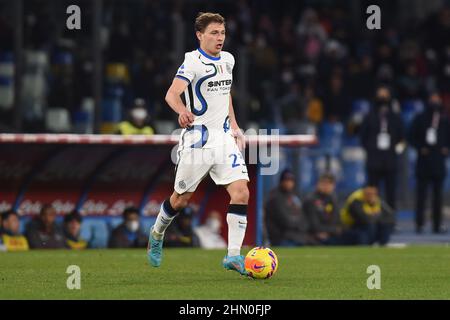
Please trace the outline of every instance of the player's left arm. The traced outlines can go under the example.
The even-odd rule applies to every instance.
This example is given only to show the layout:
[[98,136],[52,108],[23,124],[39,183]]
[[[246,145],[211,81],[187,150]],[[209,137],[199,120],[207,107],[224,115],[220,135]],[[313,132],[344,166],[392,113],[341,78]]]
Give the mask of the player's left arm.
[[233,106],[231,93],[229,96],[229,112],[230,126],[232,134],[234,137],[238,146],[241,151],[245,149],[246,146],[245,137],[238,125],[236,119]]

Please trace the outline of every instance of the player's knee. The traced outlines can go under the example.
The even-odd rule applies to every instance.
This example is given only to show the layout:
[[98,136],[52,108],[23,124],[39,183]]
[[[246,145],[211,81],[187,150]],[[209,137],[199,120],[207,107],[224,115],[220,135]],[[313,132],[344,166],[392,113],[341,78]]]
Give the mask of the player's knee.
[[233,190],[230,194],[231,198],[231,202],[237,204],[247,204],[250,196],[249,191],[247,186],[240,186],[238,187],[233,189]]
[[187,207],[189,203],[189,199],[190,197],[174,193],[171,198],[171,204],[174,209],[178,211],[179,211]]

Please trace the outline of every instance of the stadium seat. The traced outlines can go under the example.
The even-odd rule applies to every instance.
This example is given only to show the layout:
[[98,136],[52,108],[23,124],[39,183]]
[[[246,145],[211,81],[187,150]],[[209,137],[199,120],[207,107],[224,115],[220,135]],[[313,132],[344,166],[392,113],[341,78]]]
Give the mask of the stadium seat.
[[406,149],[407,155],[408,175],[408,181],[407,183],[410,190],[414,190],[416,182],[415,172],[416,166],[417,156],[417,152],[414,148],[410,147]]
[[315,164],[316,178],[317,178],[322,174],[326,172],[333,174],[335,176],[337,181],[343,180],[342,179],[342,167],[340,159],[337,157],[329,157],[324,155],[320,155],[322,156],[317,157]]
[[55,64],[64,65],[69,65],[73,64],[73,55],[69,52],[61,51],[57,53],[56,53],[54,58],[53,61]]
[[130,77],[128,68],[126,64],[122,63],[108,63],[106,67],[106,75],[107,81],[108,81],[112,83],[125,83],[129,82]]
[[342,143],[344,130],[343,124],[339,122],[324,122],[321,127],[319,133],[320,148],[324,154],[332,156],[338,156],[342,147]]
[[350,118],[352,123],[356,125],[358,125],[362,123],[364,117],[370,110],[370,106],[371,106],[369,101],[364,99],[356,99],[358,100],[354,100],[352,104],[352,108]]
[[175,129],[177,129],[176,123],[174,121],[166,120],[158,120],[154,122],[155,127],[155,131],[159,134],[172,134]]
[[352,106],[352,114],[360,114],[364,115],[368,113],[370,110],[370,103],[368,100],[364,99],[357,99],[353,101]]
[[13,80],[11,77],[0,75],[0,109],[8,109],[12,108],[14,99],[14,85]]
[[315,185],[316,177],[315,164],[314,166],[315,161],[314,157],[313,157],[309,155],[305,155],[301,157],[300,158],[300,168],[301,166],[299,181],[300,186],[299,186],[302,191],[308,192],[313,190]]
[[102,133],[113,133],[114,130],[115,132],[116,124],[122,120],[122,104],[119,97],[108,97],[103,100],[102,105]]
[[424,104],[422,100],[417,99],[415,100],[407,100],[402,103],[401,108],[401,115],[406,127],[409,127],[416,114],[422,112],[424,109]]
[[19,232],[22,234],[24,234],[26,230],[26,227],[29,222],[31,219],[31,217],[29,216],[21,216],[20,219],[20,223]]
[[444,188],[445,192],[450,192],[450,158],[447,158],[446,164],[447,170],[447,174],[446,179],[444,183]]
[[82,223],[81,230],[81,237],[86,240],[87,240],[91,248],[106,248],[108,243],[109,233],[108,227],[105,218],[99,217],[85,217]]
[[365,162],[365,153],[361,147],[345,147],[342,153],[342,176],[346,178],[339,180],[337,185],[339,190],[345,193],[349,193],[363,186],[366,181]]
[[14,77],[14,65],[13,54],[10,52],[5,52],[0,54],[0,76],[4,76],[10,78]]
[[63,108],[48,108],[46,114],[46,128],[51,131],[56,132],[70,132],[71,128],[70,115],[68,110]]
[[143,232],[147,235],[149,235],[149,231],[151,226],[155,223],[156,217],[142,217],[140,221],[141,226],[140,227]]

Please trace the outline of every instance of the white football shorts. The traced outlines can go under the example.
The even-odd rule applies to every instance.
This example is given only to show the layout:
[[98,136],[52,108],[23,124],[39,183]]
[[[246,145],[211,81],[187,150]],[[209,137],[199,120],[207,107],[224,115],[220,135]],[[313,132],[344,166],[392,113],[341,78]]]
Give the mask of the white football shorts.
[[175,178],[174,189],[178,194],[182,194],[186,192],[194,192],[200,183],[208,173],[217,185],[226,185],[241,179],[249,181],[248,171],[242,154],[232,137],[225,144],[215,148],[193,148],[179,146],[177,154],[177,164],[175,170]]

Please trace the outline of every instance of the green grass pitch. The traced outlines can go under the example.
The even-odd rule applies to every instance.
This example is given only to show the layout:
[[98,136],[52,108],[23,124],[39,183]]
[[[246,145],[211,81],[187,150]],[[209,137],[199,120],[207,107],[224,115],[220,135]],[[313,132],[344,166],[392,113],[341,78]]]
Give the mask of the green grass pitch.
[[[223,270],[221,260],[224,254],[224,250],[178,249],[165,249],[163,263],[160,268],[154,268],[147,263],[145,249],[137,250],[36,251],[17,253],[0,253],[0,299],[272,299],[450,299],[450,246],[417,246],[404,248],[379,248],[365,247],[273,248],[279,259],[279,269],[272,279],[256,280],[245,278],[235,272]],[[81,270],[81,290],[69,290],[66,286],[67,277],[66,270],[69,265],[78,265]],[[368,278],[367,269],[368,265],[378,265],[381,270],[381,289],[368,290],[366,283]]]

